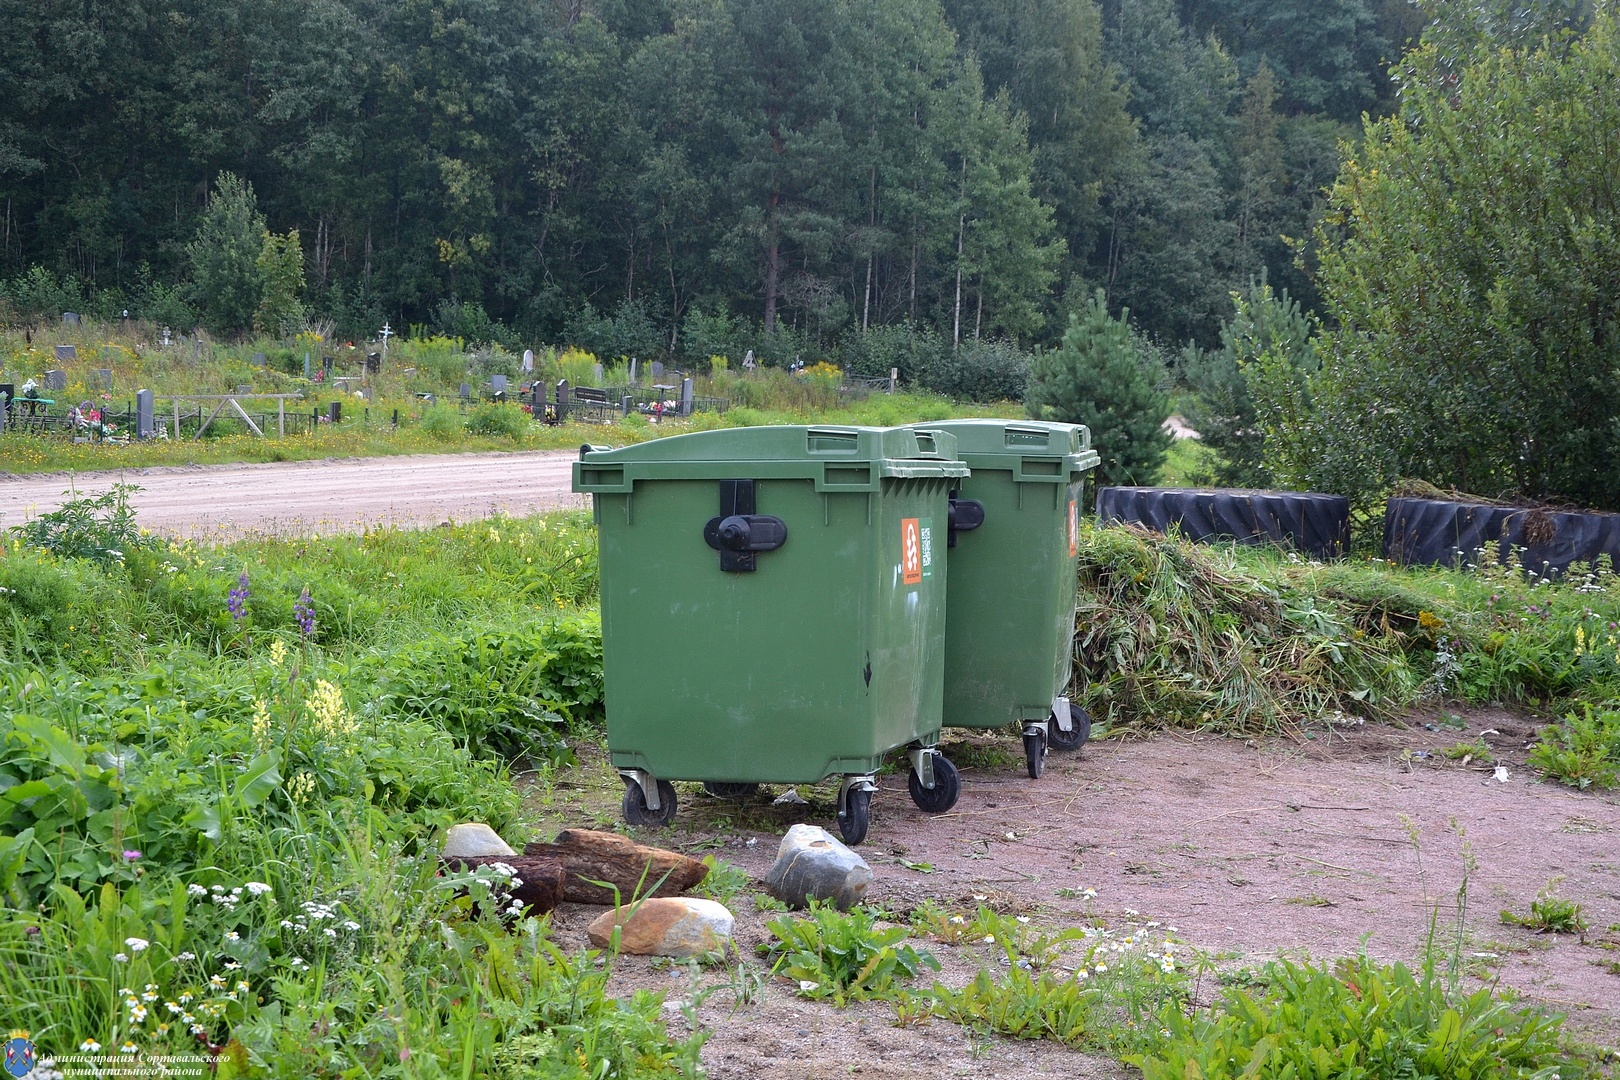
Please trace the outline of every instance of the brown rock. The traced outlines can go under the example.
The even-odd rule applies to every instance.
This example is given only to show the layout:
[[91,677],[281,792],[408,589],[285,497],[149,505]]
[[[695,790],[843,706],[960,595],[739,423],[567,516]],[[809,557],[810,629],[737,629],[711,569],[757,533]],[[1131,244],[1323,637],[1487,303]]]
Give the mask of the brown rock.
[[[561,863],[567,873],[563,899],[572,902],[595,904],[628,903],[643,896],[677,896],[704,880],[709,869],[700,861],[675,851],[637,844],[627,837],[610,832],[582,829],[564,829],[553,843],[526,843],[524,855],[549,857]],[[597,881],[609,883],[615,889],[592,883]]]
[[648,899],[637,904],[604,912],[587,927],[590,943],[600,948],[609,947],[615,926],[621,927],[620,951],[628,954],[685,957],[720,952],[730,939],[734,925],[733,915],[721,903],[701,898],[674,897]]

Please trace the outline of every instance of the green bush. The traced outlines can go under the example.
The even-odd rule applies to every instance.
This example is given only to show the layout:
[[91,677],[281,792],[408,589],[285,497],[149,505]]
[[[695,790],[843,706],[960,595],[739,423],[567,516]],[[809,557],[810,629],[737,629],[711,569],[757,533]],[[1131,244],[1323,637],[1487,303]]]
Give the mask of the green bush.
[[439,442],[449,442],[458,438],[468,427],[459,409],[449,406],[434,406],[424,410],[419,426],[423,431]]
[[134,511],[129,505],[130,495],[141,489],[135,485],[119,483],[103,495],[70,499],[57,509],[41,515],[14,529],[14,535],[24,543],[68,559],[87,559],[104,566],[122,563],[130,552],[150,543],[136,524]]
[[489,403],[477,407],[467,416],[466,429],[474,435],[519,439],[532,428],[532,418],[516,404],[502,403]]
[[1144,1080],[1236,1080],[1240,1077],[1270,1080],[1299,1077],[1382,1078],[1408,1077],[1435,1080],[1550,1080],[1587,1075],[1559,1046],[1561,1018],[1503,1002],[1487,987],[1470,994],[1454,993],[1431,971],[1414,972],[1402,964],[1384,967],[1364,957],[1329,966],[1282,961],[1267,966],[1264,991],[1228,988],[1213,1009],[1188,1016],[1180,1006],[1164,1008],[1160,1017],[1165,1032],[1159,1046],[1125,1059],[1143,1070]]
[[797,982],[800,994],[811,999],[830,999],[841,1006],[848,1001],[888,996],[902,983],[915,978],[923,967],[938,971],[941,966],[931,953],[902,943],[911,935],[905,926],[878,927],[872,915],[859,907],[844,912],[814,902],[805,917],[781,916],[766,924],[773,939],[764,949],[776,960],[772,971]]
[[401,649],[370,655],[356,671],[374,682],[369,711],[383,716],[428,720],[457,737],[475,751],[558,760],[568,754],[561,737],[568,726],[600,726],[603,701],[600,622],[592,615],[550,618],[526,627],[495,630],[468,630],[454,635],[434,636]]
[[1572,787],[1610,789],[1620,784],[1620,711],[1608,708],[1597,709],[1587,702],[1580,713],[1567,713],[1561,722],[1543,729],[1528,757],[1530,764]]
[[1032,417],[1087,425],[1102,459],[1095,476],[1101,484],[1152,484],[1157,477],[1173,437],[1161,427],[1170,414],[1169,399],[1157,388],[1165,373],[1156,349],[1132,330],[1127,310],[1117,320],[1109,315],[1103,293],[1099,290],[1080,314],[1072,315],[1059,348],[1039,354],[1032,364],[1026,405]]

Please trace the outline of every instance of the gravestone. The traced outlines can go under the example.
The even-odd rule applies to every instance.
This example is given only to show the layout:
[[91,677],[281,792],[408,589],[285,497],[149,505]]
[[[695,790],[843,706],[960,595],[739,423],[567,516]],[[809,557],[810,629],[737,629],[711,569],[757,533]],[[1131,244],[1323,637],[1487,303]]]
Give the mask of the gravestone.
[[531,410],[536,418],[541,418],[547,401],[545,384],[538,380],[531,386]]
[[335,361],[335,357],[331,356],[322,356],[322,367],[323,371],[329,372],[334,369]]
[[462,401],[470,401],[471,393],[471,388],[470,384],[466,382],[462,382],[459,387],[459,396]]
[[64,325],[79,325],[81,320],[79,313],[73,312],[62,312],[62,318]]
[[490,382],[491,391],[496,394],[504,394],[507,389],[507,377],[503,374],[492,374]]
[[751,372],[755,370],[757,366],[754,356],[754,351],[750,349],[746,351],[743,363],[744,370]]
[[569,385],[567,379],[560,379],[556,385],[557,418],[560,422],[566,419],[566,413],[569,402]]
[[9,416],[14,411],[14,401],[16,394],[15,383],[0,383],[0,403],[3,403],[3,409],[0,410]]
[[45,372],[43,378],[43,389],[47,391],[61,391],[66,389],[66,376],[65,371],[54,369]]
[[621,399],[621,403],[622,415],[627,416],[632,412],[634,405],[634,400],[632,396],[628,395],[624,395]]
[[632,356],[630,361],[629,370],[629,381],[631,385],[636,385],[638,378],[638,360]]
[[160,347],[168,347],[172,345],[172,334],[171,329],[167,327],[163,327],[161,331],[161,336]]
[[381,354],[377,352],[367,352],[365,360],[365,371],[369,374],[376,374],[380,373],[381,361]]
[[92,378],[97,387],[103,391],[110,393],[113,386],[113,373],[111,369],[94,369],[92,372]]
[[650,365],[649,369],[651,378],[655,383],[661,381],[664,375],[664,366],[662,362],[658,361],[653,361]]
[[54,347],[54,356],[57,361],[71,361],[77,359],[77,353],[76,346],[72,344],[59,344]]
[[151,438],[154,432],[154,393],[148,389],[142,389],[137,392],[136,399],[136,437],[140,439]]
[[693,411],[693,395],[694,389],[692,377],[686,377],[681,381],[680,416],[690,416]]
[[328,422],[335,424],[341,422],[341,402],[337,401],[329,402],[328,411]]
[[306,351],[303,360],[303,377],[306,379],[310,378],[311,368],[310,354]]
[[525,373],[532,373],[534,369],[534,355],[532,350],[526,349],[523,354],[522,359],[522,366],[521,370]]
[[251,356],[251,361],[254,365],[262,367],[266,365],[268,361],[267,355],[262,352],[256,352]]

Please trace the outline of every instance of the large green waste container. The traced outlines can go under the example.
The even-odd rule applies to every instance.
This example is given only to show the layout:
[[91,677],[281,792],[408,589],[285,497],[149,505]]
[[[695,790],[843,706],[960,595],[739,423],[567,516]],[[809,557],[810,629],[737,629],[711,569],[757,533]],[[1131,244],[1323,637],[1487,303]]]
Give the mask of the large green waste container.
[[713,795],[746,796],[761,782],[806,784],[841,775],[838,823],[848,843],[865,836],[875,773],[889,751],[911,748],[911,795],[921,808],[939,813],[953,805],[960,785],[954,768],[937,750],[943,689],[948,493],[968,475],[948,434],[896,429],[786,426],[689,433],[613,450],[585,446],[574,468],[574,491],[592,493],[598,530],[608,749],[626,784],[624,815],[632,824],[666,824],[676,812],[672,780],[702,781]]
[[952,495],[956,525],[948,535],[949,593],[945,648],[944,724],[950,727],[997,728],[1016,723],[1022,727],[1029,776],[1041,776],[1047,747],[1076,750],[1089,735],[1090,718],[1066,697],[1071,676],[1076,590],[1078,516],[1083,478],[1099,461],[1085,426],[1047,422],[974,419],[917,424],[914,429],[955,437],[957,456],[973,470]]

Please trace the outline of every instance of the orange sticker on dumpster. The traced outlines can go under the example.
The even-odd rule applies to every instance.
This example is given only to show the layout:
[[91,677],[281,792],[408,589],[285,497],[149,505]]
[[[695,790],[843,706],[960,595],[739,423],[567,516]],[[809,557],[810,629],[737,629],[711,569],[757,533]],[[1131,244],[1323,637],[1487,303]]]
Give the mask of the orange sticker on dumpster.
[[1077,557],[1078,549],[1078,519],[1077,500],[1071,499],[1068,504],[1068,537],[1069,557]]
[[902,556],[902,579],[905,584],[920,584],[923,575],[920,522],[918,518],[904,518],[901,522]]

